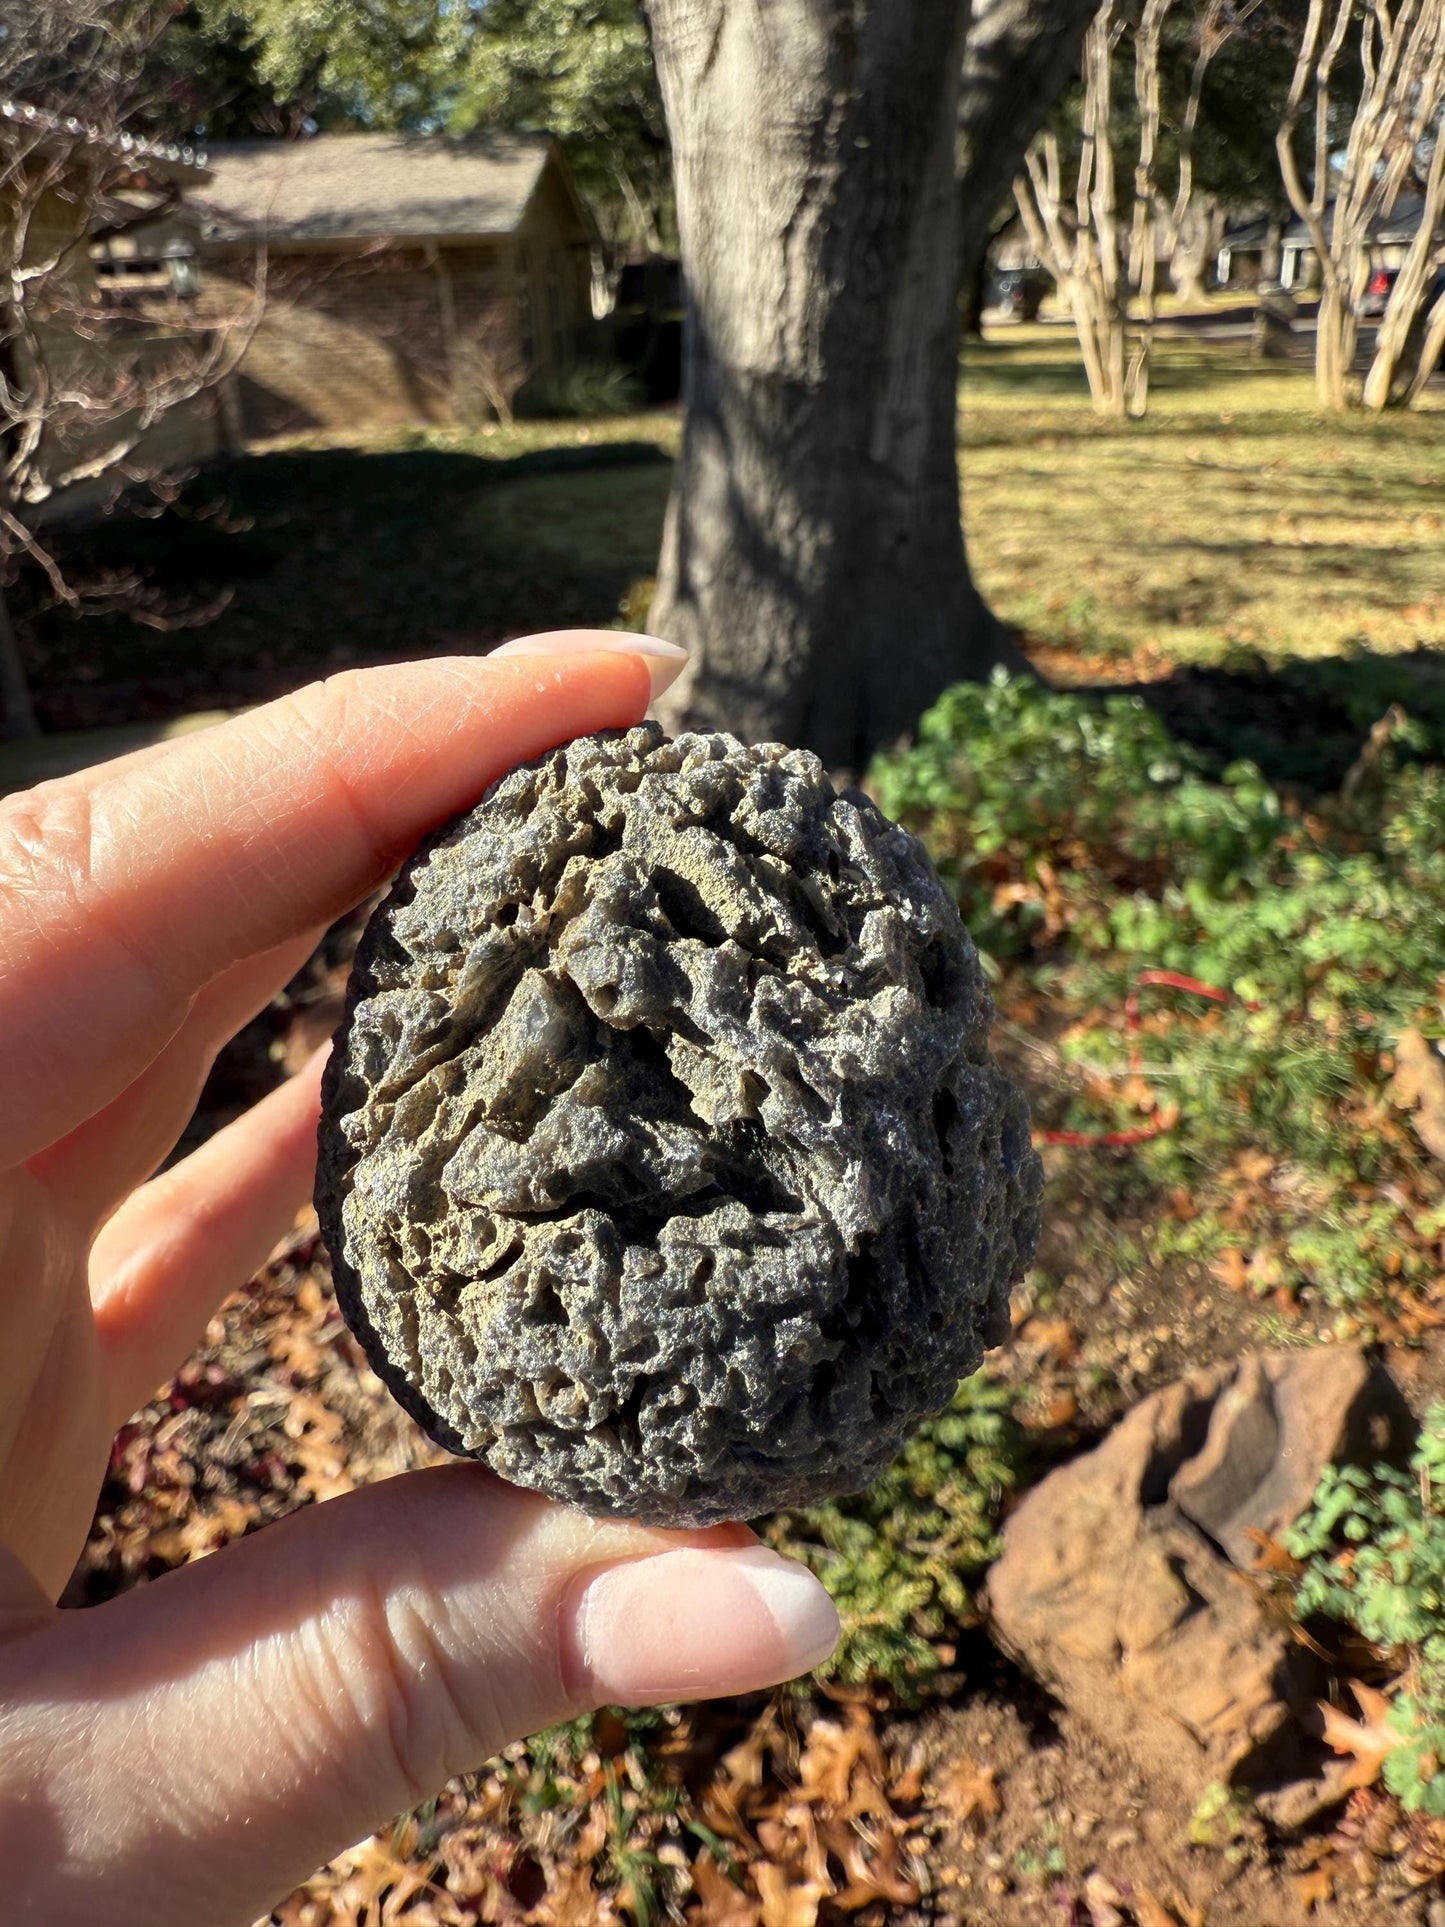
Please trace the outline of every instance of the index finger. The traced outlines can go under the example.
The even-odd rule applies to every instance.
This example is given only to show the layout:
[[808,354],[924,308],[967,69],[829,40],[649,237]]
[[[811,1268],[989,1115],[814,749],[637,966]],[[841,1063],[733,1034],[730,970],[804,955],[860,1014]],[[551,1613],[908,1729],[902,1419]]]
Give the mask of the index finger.
[[579,734],[639,721],[652,694],[647,666],[638,655],[598,654],[441,659],[344,673],[215,728],[184,738],[116,775],[48,783],[0,804],[0,1087],[11,1094],[0,1116],[0,1167],[30,1157],[117,1096],[174,1033],[197,989],[238,960],[329,920],[361,899],[429,829],[466,806],[507,769]]

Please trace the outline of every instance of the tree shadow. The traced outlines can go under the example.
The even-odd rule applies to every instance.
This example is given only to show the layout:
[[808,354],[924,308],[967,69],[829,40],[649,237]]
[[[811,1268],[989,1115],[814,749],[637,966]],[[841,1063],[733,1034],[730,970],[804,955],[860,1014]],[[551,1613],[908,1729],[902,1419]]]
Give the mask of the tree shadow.
[[314,676],[364,662],[479,650],[533,628],[610,625],[631,585],[654,570],[673,464],[655,443],[639,440],[541,449],[505,459],[462,449],[284,449],[248,455],[199,472],[163,512],[125,503],[102,521],[56,530],[55,544],[70,579],[122,594],[128,578],[146,583],[145,606],[73,620],[64,609],[40,607],[27,625],[29,666],[41,721],[50,729],[98,727],[265,699]]
[[1445,758],[1445,650],[1425,648],[1387,655],[1359,647],[1340,656],[1272,665],[1261,657],[1241,654],[1223,667],[1183,666],[1162,681],[1095,689],[1093,694],[1136,694],[1153,709],[1176,738],[1197,750],[1215,775],[1235,761],[1251,760],[1273,784],[1319,794],[1337,789],[1364,747],[1372,727],[1392,706],[1398,706],[1423,730],[1429,756]]

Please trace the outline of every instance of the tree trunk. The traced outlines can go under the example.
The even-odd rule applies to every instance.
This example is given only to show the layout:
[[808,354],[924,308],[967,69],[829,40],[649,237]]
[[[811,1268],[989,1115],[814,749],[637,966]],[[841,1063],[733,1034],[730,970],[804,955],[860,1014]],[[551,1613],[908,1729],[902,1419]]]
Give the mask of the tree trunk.
[[976,341],[982,338],[984,310],[989,278],[987,256],[987,243],[978,250],[975,260],[962,273],[960,296],[960,310],[962,333],[966,339]]
[[683,440],[663,543],[653,623],[693,654],[662,712],[671,726],[726,727],[751,740],[779,738],[812,747],[832,766],[859,771],[875,748],[908,730],[943,688],[1016,656],[970,580],[960,524],[956,439],[959,327],[958,193],[954,161],[964,12],[956,0],[853,0],[849,6],[799,5],[792,0],[649,0],[650,20],[675,157],[678,219],[688,301]]
[[1415,367],[1411,379],[1408,398],[1412,408],[1421,401],[1445,349],[1445,293],[1437,300],[1426,321]]
[[37,737],[40,732],[30,695],[19,644],[10,615],[4,590],[0,587],[0,741]]
[[1365,380],[1362,397],[1365,407],[1379,411],[1394,402],[1406,398],[1429,334],[1428,291],[1433,275],[1435,248],[1442,213],[1445,209],[1445,140],[1437,135],[1427,178],[1419,228],[1402,261],[1378,329],[1373,359]]
[[1026,151],[1078,69],[1084,34],[1098,6],[1098,0],[974,0],[965,39],[960,90],[958,159],[961,184],[960,247],[962,272],[966,277],[987,252],[992,221],[1009,196]]
[[1356,340],[1357,324],[1349,292],[1327,268],[1317,313],[1316,384],[1319,401],[1330,411],[1344,411],[1350,405],[1350,380]]

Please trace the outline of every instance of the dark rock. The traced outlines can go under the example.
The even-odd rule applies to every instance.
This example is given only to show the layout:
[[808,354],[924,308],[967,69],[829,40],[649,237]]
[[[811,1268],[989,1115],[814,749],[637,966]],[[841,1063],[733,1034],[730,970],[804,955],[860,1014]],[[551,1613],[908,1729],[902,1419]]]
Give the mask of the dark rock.
[[1133,1759],[1197,1796],[1213,1780],[1249,1789],[1280,1823],[1297,1824],[1334,1795],[1338,1779],[1309,1730],[1322,1677],[1318,1661],[1298,1638],[1261,1562],[1272,1542],[1307,1509],[1326,1464],[1403,1460],[1414,1429],[1404,1400],[1387,1373],[1357,1350],[1343,1346],[1258,1356],[1190,1377],[1146,1399],[1093,1451],[1061,1468],[1030,1492],[1005,1524],[1003,1553],[988,1577],[988,1601],[995,1635],[1087,1724]]
[[839,796],[814,756],[712,734],[669,740],[650,726],[571,745],[510,776],[413,857],[365,932],[325,1092],[317,1201],[344,1312],[380,1375],[432,1436],[516,1481],[596,1512],[693,1525],[810,1502],[867,1484],[1007,1328],[1007,1292],[1030,1260],[1041,1180],[1022,1100],[987,1054],[991,1005],[975,950],[920,845],[856,791]]

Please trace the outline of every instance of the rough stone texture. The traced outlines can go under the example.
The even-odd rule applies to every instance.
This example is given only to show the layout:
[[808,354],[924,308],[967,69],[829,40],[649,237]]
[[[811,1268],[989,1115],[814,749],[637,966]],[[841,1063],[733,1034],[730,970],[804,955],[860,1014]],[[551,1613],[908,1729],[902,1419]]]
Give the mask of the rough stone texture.
[[345,1314],[398,1399],[449,1449],[484,1458],[503,1476],[589,1510],[674,1525],[700,1524],[813,1501],[867,1484],[1007,1328],[1007,1292],[1032,1255],[1041,1180],[1023,1102],[986,1051],[991,1004],[974,948],[920,845],[857,792],[838,795],[813,755],[643,727],[575,743],[512,775],[413,857],[365,933],[325,1093],[318,1203]]
[[1270,1598],[1268,1582],[1243,1577],[1258,1568],[1263,1534],[1273,1540],[1305,1511],[1326,1464],[1405,1458],[1413,1430],[1408,1407],[1385,1370],[1354,1348],[1333,1346],[1311,1351],[1245,1356],[1236,1365],[1194,1375],[1142,1401],[1096,1449],[1058,1470],[1030,1493],[1005,1524],[1003,1553],[988,1577],[989,1608],[999,1640],[1094,1730],[1195,1798],[1213,1780],[1247,1787],[1280,1824],[1296,1824],[1336,1796],[1341,1771],[1310,1736],[1320,1669]]

